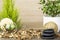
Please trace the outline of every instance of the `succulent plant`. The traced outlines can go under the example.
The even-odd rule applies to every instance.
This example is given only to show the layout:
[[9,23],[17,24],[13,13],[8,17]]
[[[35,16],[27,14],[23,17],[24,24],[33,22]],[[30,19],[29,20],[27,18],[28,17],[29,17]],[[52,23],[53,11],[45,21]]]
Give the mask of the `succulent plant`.
[[3,30],[3,26],[6,30],[10,30],[8,31],[13,30],[17,27],[16,26],[12,20],[8,18],[5,18],[1,20],[0,25],[2,30]]
[[16,26],[14,24],[10,24],[5,26],[6,30],[10,31],[14,30]]

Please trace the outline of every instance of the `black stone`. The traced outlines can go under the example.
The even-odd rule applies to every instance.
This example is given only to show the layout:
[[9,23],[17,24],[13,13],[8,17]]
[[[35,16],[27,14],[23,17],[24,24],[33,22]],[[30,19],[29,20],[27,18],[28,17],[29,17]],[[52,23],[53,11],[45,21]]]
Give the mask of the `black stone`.
[[43,31],[41,35],[41,38],[46,39],[51,39],[55,38],[55,33],[53,29],[47,29]]

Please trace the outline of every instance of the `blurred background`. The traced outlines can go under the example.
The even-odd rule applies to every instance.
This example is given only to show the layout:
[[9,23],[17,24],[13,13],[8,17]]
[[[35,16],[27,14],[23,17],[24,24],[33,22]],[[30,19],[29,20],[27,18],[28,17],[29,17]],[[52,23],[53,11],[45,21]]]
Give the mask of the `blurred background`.
[[[39,8],[41,7],[39,3],[41,1],[37,0],[16,0],[15,3],[15,5],[18,9],[21,19],[21,21],[23,25],[22,29],[29,29],[34,28],[38,29],[39,27],[39,30],[42,26],[43,22],[43,14],[41,10]],[[2,0],[0,0],[0,12],[2,9]]]

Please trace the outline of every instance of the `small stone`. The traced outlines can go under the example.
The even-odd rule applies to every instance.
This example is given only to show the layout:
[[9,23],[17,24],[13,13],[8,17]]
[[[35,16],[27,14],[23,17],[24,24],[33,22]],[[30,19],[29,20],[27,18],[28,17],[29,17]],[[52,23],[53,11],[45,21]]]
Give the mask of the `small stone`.
[[18,37],[18,35],[16,34],[13,36]]
[[2,38],[2,35],[0,35],[0,38]]
[[12,36],[8,36],[11,38],[12,38]]

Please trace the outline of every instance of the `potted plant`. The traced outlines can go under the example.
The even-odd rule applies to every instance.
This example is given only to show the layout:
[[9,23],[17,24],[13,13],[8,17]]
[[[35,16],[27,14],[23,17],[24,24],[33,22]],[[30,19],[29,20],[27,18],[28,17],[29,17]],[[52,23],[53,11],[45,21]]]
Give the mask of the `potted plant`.
[[40,0],[40,4],[42,4],[42,8],[44,16],[43,17],[43,24],[44,24],[51,21],[55,22],[58,26],[58,32],[60,29],[60,0]]
[[[10,30],[13,30],[14,28],[16,28],[17,30],[20,30],[21,27],[20,19],[19,18],[18,10],[15,8],[14,3],[15,0],[2,0],[3,3],[3,8],[2,8],[2,11],[0,12],[0,20],[1,20],[0,24],[2,23],[3,25],[2,26],[4,26],[4,24],[7,24],[5,25],[6,27],[10,31]],[[10,21],[9,23],[8,21]],[[0,25],[1,26],[1,25]],[[15,26],[15,27],[14,27]]]
[[[3,37],[3,40],[7,37],[9,37],[8,39],[5,40],[10,40],[9,38],[11,38],[12,37],[12,40],[14,39],[14,40],[17,40],[13,38],[16,38],[16,36],[15,35],[17,35],[18,36],[17,33],[20,30],[21,27],[23,27],[21,26],[21,21],[19,17],[19,13],[18,13],[18,10],[15,8],[14,3],[15,0],[2,0],[3,3],[2,11],[0,11],[0,33],[1,35],[0,35],[1,37],[0,38],[2,38]],[[2,34],[4,35],[2,36]],[[0,40],[2,40],[2,39],[0,39]],[[13,35],[13,36],[12,36]],[[5,38],[4,37],[5,37]]]

